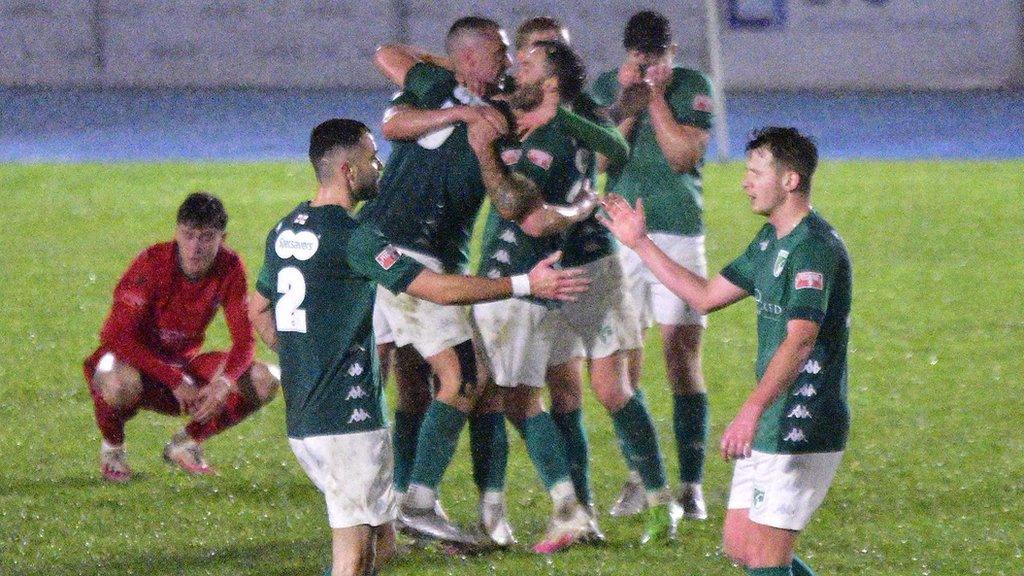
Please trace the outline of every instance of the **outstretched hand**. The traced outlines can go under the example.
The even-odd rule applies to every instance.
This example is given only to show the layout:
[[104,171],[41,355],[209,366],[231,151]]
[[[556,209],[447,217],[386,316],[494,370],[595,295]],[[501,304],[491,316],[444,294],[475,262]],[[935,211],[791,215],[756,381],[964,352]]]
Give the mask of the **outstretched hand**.
[[585,292],[589,287],[590,281],[582,268],[556,269],[552,267],[561,259],[562,251],[557,251],[536,264],[528,274],[532,296],[544,299],[567,301],[575,301],[580,293]]
[[598,214],[597,218],[599,222],[609,229],[618,240],[631,249],[635,249],[638,243],[647,236],[646,219],[642,199],[637,199],[636,208],[632,208],[627,200],[618,194],[608,194],[602,202],[606,214]]

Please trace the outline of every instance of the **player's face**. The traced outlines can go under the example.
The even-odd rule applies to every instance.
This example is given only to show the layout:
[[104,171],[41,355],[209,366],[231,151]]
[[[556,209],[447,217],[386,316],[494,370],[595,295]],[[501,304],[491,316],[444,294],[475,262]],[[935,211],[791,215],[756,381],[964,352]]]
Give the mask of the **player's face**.
[[468,72],[476,80],[489,86],[496,87],[499,80],[503,75],[510,64],[510,59],[508,51],[508,44],[504,31],[491,31],[471,47],[472,66]]
[[663,52],[648,52],[635,49],[629,49],[626,54],[626,63],[637,68],[641,75],[650,67],[656,65],[665,63],[671,65],[671,51],[667,50]]
[[529,111],[540,105],[543,99],[543,82],[548,78],[546,56],[542,49],[530,49],[517,64],[514,75],[516,83],[516,90],[511,96],[509,101],[512,106],[520,110]]
[[174,238],[177,246],[179,261],[182,270],[188,278],[196,279],[205,275],[212,265],[225,236],[225,232],[216,228],[196,227],[186,223],[181,223],[176,226]]
[[379,192],[378,183],[384,165],[377,154],[377,147],[372,134],[366,133],[362,136],[360,144],[354,151],[349,160],[349,168],[350,188],[352,196],[352,200],[357,201],[365,200],[375,197]]
[[783,182],[785,176],[776,167],[772,153],[767,148],[758,148],[751,151],[747,157],[745,175],[743,181],[743,187],[751,203],[751,208],[754,213],[767,216],[784,203],[787,195]]

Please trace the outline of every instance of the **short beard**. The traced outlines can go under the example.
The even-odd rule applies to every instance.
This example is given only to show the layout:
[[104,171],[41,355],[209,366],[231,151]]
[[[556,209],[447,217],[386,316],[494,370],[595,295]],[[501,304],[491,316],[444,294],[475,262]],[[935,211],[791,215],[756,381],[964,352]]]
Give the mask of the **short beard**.
[[356,188],[351,191],[352,200],[356,202],[370,200],[376,197],[379,192],[379,184],[375,181]]
[[513,108],[525,112],[530,112],[540,106],[543,100],[542,82],[536,82],[531,84],[518,85],[507,101]]

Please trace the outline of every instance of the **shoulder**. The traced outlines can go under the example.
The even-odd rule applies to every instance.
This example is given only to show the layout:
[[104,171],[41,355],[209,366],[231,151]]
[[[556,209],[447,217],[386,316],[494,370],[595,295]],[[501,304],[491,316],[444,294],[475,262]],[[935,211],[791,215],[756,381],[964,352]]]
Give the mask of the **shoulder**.
[[618,88],[617,70],[613,69],[600,74],[592,84],[590,92],[596,101],[600,104],[610,104]]
[[245,268],[241,257],[232,249],[222,244],[214,261],[214,270],[218,276],[227,276],[240,270],[244,273]]
[[136,257],[132,264],[133,269],[144,268],[150,270],[161,270],[169,268],[174,262],[176,254],[176,245],[174,241],[169,241],[152,245],[142,250]]
[[445,91],[449,91],[455,88],[457,84],[453,73],[448,70],[432,64],[420,62],[414,65],[409,71],[406,76],[405,83],[405,88],[418,92],[423,92],[435,89],[442,89]]
[[673,68],[673,83],[678,86],[685,89],[709,91],[711,86],[710,78],[703,72],[693,69],[677,66]]

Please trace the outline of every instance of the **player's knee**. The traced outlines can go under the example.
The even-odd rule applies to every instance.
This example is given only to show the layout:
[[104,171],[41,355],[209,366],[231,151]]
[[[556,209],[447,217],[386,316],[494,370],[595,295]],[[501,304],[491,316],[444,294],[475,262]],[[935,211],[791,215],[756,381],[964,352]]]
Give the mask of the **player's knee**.
[[624,406],[632,396],[632,392],[617,386],[604,386],[595,388],[595,395],[598,400],[605,409],[612,413],[616,412]]
[[97,371],[93,379],[100,391],[102,398],[107,404],[116,409],[130,409],[136,406],[140,400],[143,388],[141,376],[134,368],[117,362],[111,371]]
[[279,370],[276,376],[274,372],[268,365],[259,362],[254,362],[249,372],[253,390],[254,401],[261,405],[267,404],[274,398],[280,386]]

